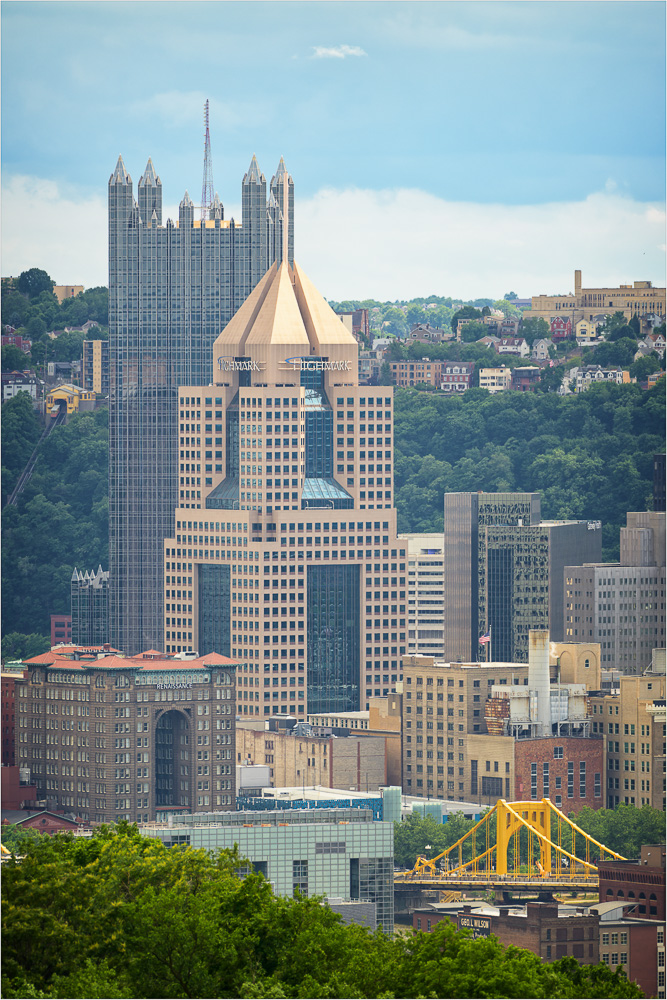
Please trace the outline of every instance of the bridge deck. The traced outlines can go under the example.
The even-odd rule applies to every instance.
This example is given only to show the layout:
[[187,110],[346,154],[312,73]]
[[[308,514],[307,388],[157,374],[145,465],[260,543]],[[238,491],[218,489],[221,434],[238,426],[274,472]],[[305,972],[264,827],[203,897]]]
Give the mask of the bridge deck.
[[579,875],[562,877],[554,876],[509,875],[499,876],[494,873],[486,873],[474,875],[417,875],[407,872],[394,872],[394,885],[396,889],[405,889],[414,888],[440,890],[455,889],[463,889],[512,890],[537,892],[544,891],[571,891],[585,889],[597,891],[599,883],[597,874],[590,876]]

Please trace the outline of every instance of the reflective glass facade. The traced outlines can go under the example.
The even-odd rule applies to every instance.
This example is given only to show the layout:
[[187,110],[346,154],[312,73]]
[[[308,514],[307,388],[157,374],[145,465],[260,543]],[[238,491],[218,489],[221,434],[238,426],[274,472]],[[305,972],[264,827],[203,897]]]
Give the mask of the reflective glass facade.
[[307,583],[307,627],[309,638],[307,662],[308,708],[310,713],[353,711],[359,710],[360,606],[359,566],[313,566],[308,568]]
[[231,647],[230,616],[231,611],[230,578],[230,565],[202,565],[198,574],[199,644],[203,653],[215,651],[229,656]]
[[[173,512],[178,500],[179,443],[195,457],[196,442],[179,440],[178,386],[210,384],[212,376],[212,343],[283,247],[272,231],[281,229],[283,209],[293,195],[293,185],[282,164],[281,181],[267,206],[266,182],[254,160],[242,184],[243,225],[228,221],[218,200],[203,225],[187,192],[180,205],[178,221],[162,221],[162,186],[150,160],[139,183],[135,202],[132,181],[120,158],[109,183],[109,422],[110,642],[129,654],[161,645],[163,636],[163,542],[173,523]],[[203,486],[201,461],[188,462],[188,485],[198,494]]]

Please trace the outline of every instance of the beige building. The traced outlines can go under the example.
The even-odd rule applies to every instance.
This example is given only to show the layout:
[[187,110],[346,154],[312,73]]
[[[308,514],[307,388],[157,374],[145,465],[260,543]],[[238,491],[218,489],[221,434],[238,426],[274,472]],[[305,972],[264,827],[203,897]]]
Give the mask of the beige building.
[[596,694],[591,697],[592,724],[594,732],[603,735],[607,770],[606,787],[606,805],[611,809],[621,803],[639,806],[647,805],[665,811],[665,649],[655,650],[650,667],[640,676],[621,676],[618,693],[608,695]]
[[74,298],[84,291],[84,286],[80,285],[54,285],[53,292],[61,305],[65,298]]
[[393,490],[393,389],[358,385],[357,343],[296,263],[292,269],[285,263],[270,269],[215,342],[213,354],[214,383],[207,387],[179,388],[180,507],[175,512],[175,535],[165,541],[165,645],[168,652],[183,650],[225,650],[245,661],[238,675],[238,712],[246,718],[288,713],[304,721],[307,713],[359,711],[396,688],[406,641],[406,544],[397,537]]
[[107,395],[109,391],[109,340],[83,340],[83,366],[82,379],[84,388],[97,394]]
[[665,648],[665,512],[627,512],[627,524],[620,532],[620,563],[586,563],[580,566],[564,566],[564,599],[566,639],[599,642],[602,650],[602,667],[628,674],[640,674],[651,662],[654,648]]
[[375,791],[388,784],[386,741],[384,737],[369,735],[359,736],[351,734],[346,737],[306,735],[300,732],[259,730],[244,722],[237,725],[236,740],[237,764],[265,765],[269,767],[271,787],[320,786],[359,791]]
[[[595,751],[595,764],[589,768],[589,778],[598,773],[600,790],[598,805],[602,805],[601,775],[602,741],[587,739],[592,733],[585,706],[586,691],[595,690],[600,684],[599,648],[596,644],[549,643],[549,658],[551,715],[555,717],[556,736],[550,723],[539,731],[530,720],[528,663],[438,663],[431,657],[405,655],[403,659],[403,792],[408,795],[493,803],[499,798],[531,797],[531,752],[553,757],[550,741],[556,739],[561,755],[552,759],[566,769],[569,753],[579,761],[589,758],[591,749]],[[573,794],[573,805],[594,804],[594,782],[589,780],[585,796]],[[518,702],[512,719],[509,712],[495,710],[506,699]],[[584,707],[583,718],[568,720],[568,707],[573,717],[580,702]],[[561,784],[552,773],[554,798],[561,793]],[[526,698],[525,712],[521,713],[520,695]],[[543,767],[541,763],[539,791],[543,791]],[[562,794],[567,801],[565,784]]]
[[641,320],[644,315],[654,314],[665,319],[666,288],[653,288],[651,281],[635,281],[633,285],[622,285],[616,288],[582,288],[582,271],[574,270],[574,294],[562,295],[547,295],[543,294],[532,297],[530,310],[523,314],[529,318],[538,317],[544,318],[549,323],[554,316],[563,316],[570,319],[574,329],[580,320],[596,321],[618,311],[622,311],[628,321],[635,313]]
[[406,534],[408,549],[408,624],[407,653],[432,656],[441,658],[443,654],[444,605],[444,570],[443,553],[444,541],[442,533],[425,534]]
[[309,715],[308,720],[318,732],[330,730],[337,735],[346,734],[361,734],[380,737],[385,740],[386,774],[386,784],[400,786],[401,782],[401,739],[402,717],[402,694],[393,693],[385,698],[369,698],[369,709],[365,711],[335,714]]
[[511,382],[512,370],[504,366],[497,368],[481,368],[479,374],[479,387],[487,390],[491,393],[503,391],[510,388]]

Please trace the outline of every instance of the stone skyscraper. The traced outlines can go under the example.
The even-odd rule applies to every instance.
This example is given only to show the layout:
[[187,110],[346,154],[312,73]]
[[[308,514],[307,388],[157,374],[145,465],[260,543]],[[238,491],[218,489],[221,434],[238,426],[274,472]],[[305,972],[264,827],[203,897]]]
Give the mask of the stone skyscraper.
[[293,260],[293,183],[281,158],[267,201],[266,182],[254,156],[242,184],[242,224],[226,218],[217,194],[205,223],[200,222],[187,192],[180,203],[178,221],[162,220],[162,185],[150,159],[140,180],[135,201],[131,179],[120,157],[109,182],[109,350],[110,354],[109,441],[110,638],[113,645],[130,655],[162,643],[163,631],[163,541],[173,523],[173,511],[178,501],[178,387],[208,385],[212,380],[212,346],[217,336],[274,261]]
[[256,717],[288,713],[304,721],[307,713],[351,712],[368,707],[368,698],[389,694],[399,680],[406,633],[406,541],[397,537],[393,489],[393,394],[391,388],[358,385],[357,343],[299,267],[274,264],[215,342],[213,384],[180,388],[178,395],[179,465],[173,536],[165,540],[165,651],[170,654],[192,650],[221,653],[243,661],[237,673],[238,713]]

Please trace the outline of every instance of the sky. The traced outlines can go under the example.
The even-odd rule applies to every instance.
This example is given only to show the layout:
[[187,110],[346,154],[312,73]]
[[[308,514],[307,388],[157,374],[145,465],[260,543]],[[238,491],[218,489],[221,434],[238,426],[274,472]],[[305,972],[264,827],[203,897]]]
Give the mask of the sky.
[[203,104],[209,98],[213,178],[228,217],[240,219],[241,181],[254,153],[268,183],[282,155],[295,183],[295,257],[328,299],[405,299],[433,294],[466,298],[570,292],[575,268],[583,271],[583,286],[611,286],[644,279],[665,285],[665,4],[661,2],[382,2],[27,2],[12,0],[1,4],[2,198],[2,276],[43,267],[57,283],[107,285],[107,183],[120,153],[136,186],[150,155],[163,184],[164,217],[174,217],[186,188],[197,205],[201,197],[204,139]]

